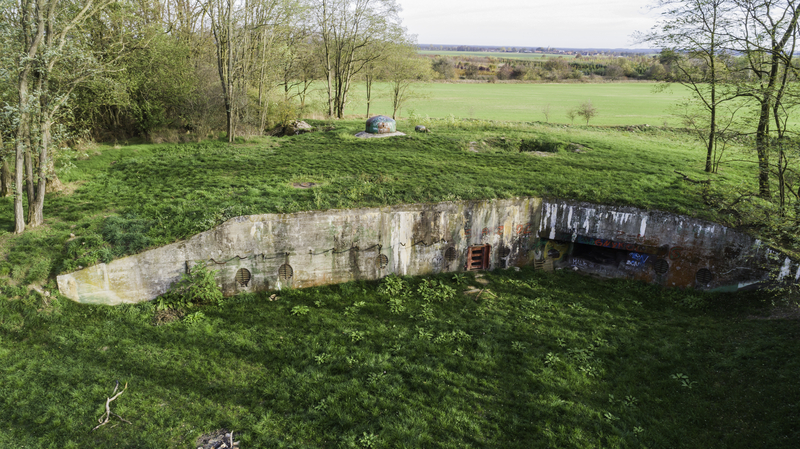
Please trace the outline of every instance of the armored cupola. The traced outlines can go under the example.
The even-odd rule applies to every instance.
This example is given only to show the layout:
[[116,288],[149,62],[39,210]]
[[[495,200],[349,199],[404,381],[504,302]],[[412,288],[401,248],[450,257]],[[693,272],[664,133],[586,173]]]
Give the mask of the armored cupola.
[[366,123],[366,132],[372,134],[381,134],[396,133],[396,124],[395,120],[387,116],[380,115],[369,118]]

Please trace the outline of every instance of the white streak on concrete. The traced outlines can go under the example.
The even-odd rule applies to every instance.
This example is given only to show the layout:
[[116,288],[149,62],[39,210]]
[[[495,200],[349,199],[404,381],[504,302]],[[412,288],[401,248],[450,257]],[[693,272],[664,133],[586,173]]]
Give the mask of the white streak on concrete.
[[552,213],[550,226],[551,228],[549,237],[551,240],[555,238],[557,219],[557,207],[558,206],[554,205],[554,213]]
[[791,266],[791,259],[787,257],[784,262],[783,268],[782,266],[778,279],[778,280],[782,280],[787,276],[789,275]]
[[646,231],[648,217],[646,216],[644,216],[641,221],[639,234],[640,236],[644,236]]
[[569,209],[567,221],[567,228],[570,229],[572,228],[571,223],[573,212],[573,208],[574,207],[570,206]]

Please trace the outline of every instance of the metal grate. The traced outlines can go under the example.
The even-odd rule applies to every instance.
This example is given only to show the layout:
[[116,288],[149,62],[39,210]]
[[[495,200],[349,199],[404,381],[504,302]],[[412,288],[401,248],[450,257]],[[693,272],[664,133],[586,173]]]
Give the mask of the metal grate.
[[667,260],[663,259],[657,259],[654,264],[654,269],[656,274],[661,275],[662,275],[666,274],[669,270],[669,263]]
[[696,275],[696,281],[700,284],[704,285],[709,284],[713,280],[714,276],[710,270],[706,268],[701,268]]
[[469,248],[466,268],[468,271],[479,270],[483,270],[489,268],[489,258],[491,247],[490,245],[482,245],[480,246],[474,246]]
[[389,261],[387,256],[383,254],[382,254],[377,257],[377,263],[380,269],[383,269],[387,267]]
[[457,256],[457,255],[456,251],[454,247],[448,247],[445,252],[444,257],[447,262],[451,262],[455,260]]
[[243,287],[247,287],[251,279],[251,275],[250,271],[244,268],[240,268],[236,273],[235,278],[236,283]]
[[284,264],[279,267],[278,273],[278,277],[282,280],[288,280],[292,278],[293,276],[293,268],[288,264]]

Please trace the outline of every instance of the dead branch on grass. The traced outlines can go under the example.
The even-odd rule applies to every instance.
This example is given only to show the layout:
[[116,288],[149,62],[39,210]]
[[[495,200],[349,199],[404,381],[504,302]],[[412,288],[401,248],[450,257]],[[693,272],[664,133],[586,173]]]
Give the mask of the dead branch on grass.
[[697,184],[709,184],[712,182],[709,180],[697,180],[693,179],[686,175],[676,170],[674,172],[682,176],[684,181],[685,181]]
[[115,387],[112,393],[112,396],[107,398],[105,406],[105,413],[98,419],[99,425],[90,430],[93,431],[104,425],[108,423],[112,415],[117,417],[123,422],[130,424],[132,424],[131,422],[123,418],[110,410],[110,404],[122,394],[126,391],[128,384],[126,383],[123,389],[117,393],[119,385],[119,381],[117,379]]

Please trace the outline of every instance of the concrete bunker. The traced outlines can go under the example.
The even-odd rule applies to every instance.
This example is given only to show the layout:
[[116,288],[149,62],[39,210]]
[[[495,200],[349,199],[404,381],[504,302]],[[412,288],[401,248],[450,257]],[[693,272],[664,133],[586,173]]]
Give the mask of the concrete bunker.
[[154,299],[195,265],[203,264],[214,270],[225,295],[382,278],[388,274],[416,275],[467,270],[488,270],[533,264],[535,268],[547,270],[569,269],[603,277],[629,278],[671,287],[724,291],[752,288],[774,281],[793,282],[800,280],[800,264],[766,246],[754,238],[715,223],[657,211],[534,198],[517,198],[498,200],[445,202],[347,210],[310,211],[291,214],[270,214],[238,217],[183,241],[57,277],[60,292],[78,302],[111,304],[132,303]]

